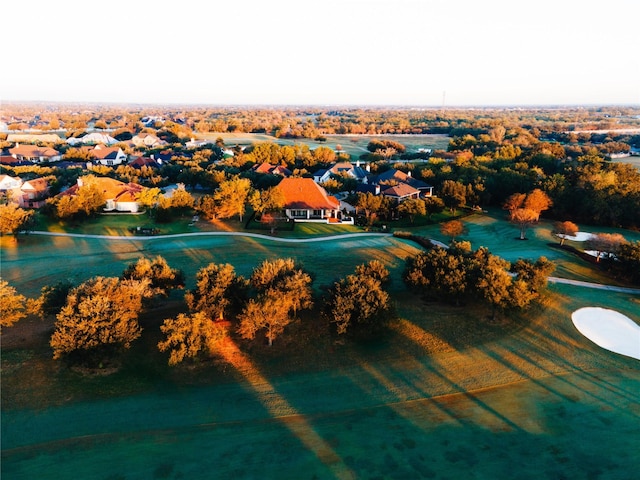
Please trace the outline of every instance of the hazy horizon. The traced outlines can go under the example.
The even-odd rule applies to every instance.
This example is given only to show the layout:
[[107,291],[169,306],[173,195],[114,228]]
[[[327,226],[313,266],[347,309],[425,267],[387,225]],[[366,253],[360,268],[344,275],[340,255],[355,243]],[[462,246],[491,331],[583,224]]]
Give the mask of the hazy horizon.
[[311,0],[307,2],[238,0],[232,4],[206,5],[187,0],[168,10],[162,2],[114,0],[108,7],[97,7],[75,0],[12,2],[4,7],[6,19],[28,19],[30,27],[26,34],[23,21],[5,21],[5,38],[21,39],[3,53],[7,72],[0,80],[0,101],[5,102],[245,106],[335,106],[443,108],[630,106],[640,104],[640,63],[634,61],[637,42],[635,31],[620,19],[632,18],[636,10],[633,0],[610,0],[604,9],[601,2],[540,0],[534,7],[503,0],[474,1],[470,0]]

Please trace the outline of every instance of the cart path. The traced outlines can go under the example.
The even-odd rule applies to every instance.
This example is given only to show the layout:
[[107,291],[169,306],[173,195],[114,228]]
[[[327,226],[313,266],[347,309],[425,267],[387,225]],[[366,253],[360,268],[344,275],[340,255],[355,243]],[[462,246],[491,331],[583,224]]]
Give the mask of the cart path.
[[139,241],[163,239],[170,239],[190,237],[217,236],[234,236],[247,237],[286,243],[306,243],[319,242],[327,240],[334,240],[345,239],[369,236],[384,237],[389,237],[394,235],[390,233],[350,233],[327,236],[308,238],[288,238],[276,237],[264,234],[260,234],[245,232],[198,232],[164,235],[142,236],[119,236],[55,232],[39,231],[31,231],[29,234],[37,235],[82,238],[88,238],[106,240],[134,240]]
[[[245,232],[199,232],[165,235],[143,236],[113,236],[89,234],[82,234],[58,232],[36,231],[32,231],[28,234],[47,236],[52,236],[96,239],[107,240],[128,240],[139,241],[193,237],[220,236],[234,236],[254,238],[270,241],[288,243],[309,243],[367,237],[393,237],[392,233],[350,233],[310,238],[283,238],[260,234]],[[547,277],[550,283],[568,284],[573,286],[640,295],[640,289],[588,282],[557,277]],[[446,246],[436,241],[432,241],[437,245]]]

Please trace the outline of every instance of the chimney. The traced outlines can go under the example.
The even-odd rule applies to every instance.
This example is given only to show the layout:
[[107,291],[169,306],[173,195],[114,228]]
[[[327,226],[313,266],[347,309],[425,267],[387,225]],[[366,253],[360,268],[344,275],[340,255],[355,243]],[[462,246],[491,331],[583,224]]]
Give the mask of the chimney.
[[407,176],[410,177],[412,176],[410,169],[407,173]]

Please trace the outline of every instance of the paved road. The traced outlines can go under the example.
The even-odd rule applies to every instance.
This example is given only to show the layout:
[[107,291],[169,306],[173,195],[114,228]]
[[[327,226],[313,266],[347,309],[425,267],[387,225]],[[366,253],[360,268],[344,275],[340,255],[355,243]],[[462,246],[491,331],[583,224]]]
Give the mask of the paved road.
[[[328,236],[309,238],[285,238],[245,232],[200,232],[166,235],[144,236],[112,236],[41,231],[33,231],[29,233],[35,235],[68,237],[81,238],[89,238],[115,240],[134,240],[138,241],[192,237],[221,236],[235,236],[255,238],[277,242],[292,243],[308,243],[364,237],[387,237],[394,236],[390,233],[352,233]],[[549,277],[548,281],[552,283],[566,284],[580,287],[604,290],[623,293],[637,294],[640,295],[640,289],[601,284],[557,277]],[[445,247],[448,247],[440,242],[434,241],[435,244]]]

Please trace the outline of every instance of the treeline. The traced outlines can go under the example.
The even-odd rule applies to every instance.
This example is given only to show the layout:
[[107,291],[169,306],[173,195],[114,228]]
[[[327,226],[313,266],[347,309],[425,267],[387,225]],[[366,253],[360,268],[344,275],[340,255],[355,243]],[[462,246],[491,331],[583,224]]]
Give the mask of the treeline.
[[[375,260],[357,266],[353,272],[337,280],[318,294],[312,289],[313,274],[292,258],[276,258],[257,265],[247,279],[235,273],[233,265],[212,263],[197,271],[195,288],[184,293],[186,311],[157,324],[162,336],[156,347],[162,352],[168,352],[168,364],[174,365],[186,360],[212,356],[225,338],[249,342],[261,337],[269,346],[287,332],[288,326],[299,321],[300,313],[308,310],[324,319],[328,335],[346,335],[357,340],[376,338],[385,334],[387,326],[396,318],[392,296],[387,290],[390,280],[389,270],[380,262]],[[2,327],[10,326],[31,312],[43,317],[55,315],[54,329],[50,342],[54,358],[93,367],[106,363],[130,347],[143,334],[138,317],[149,305],[160,306],[171,290],[185,287],[185,278],[181,271],[170,267],[163,257],[142,258],[128,266],[120,277],[94,277],[77,286],[64,282],[44,287],[38,299],[28,300],[6,282],[0,280],[0,295],[2,299]],[[450,249],[435,248],[408,259],[403,279],[406,285],[423,296],[459,304],[479,301],[491,307],[493,317],[502,310],[527,308],[540,294],[553,267],[544,257],[534,263],[522,260],[513,265],[514,275],[509,273],[510,264],[482,248],[472,252],[467,243],[453,243]]]
[[[475,135],[498,124],[510,127],[520,126],[530,131],[539,138],[577,130],[614,129],[639,126],[638,109],[631,107],[493,109],[425,108],[374,108],[350,107],[342,108],[304,107],[181,107],[136,107],[128,106],[110,107],[95,105],[82,106],[72,105],[22,106],[24,105],[4,105],[7,114],[16,120],[9,125],[10,130],[33,128],[44,130],[56,130],[63,128],[69,131],[79,132],[88,127],[115,130],[124,129],[134,134],[147,127],[172,132],[179,136],[188,132],[205,133],[266,133],[277,137],[321,139],[323,135],[336,134],[369,135],[442,133],[457,136],[468,134]],[[158,117],[157,121],[141,121]]]

